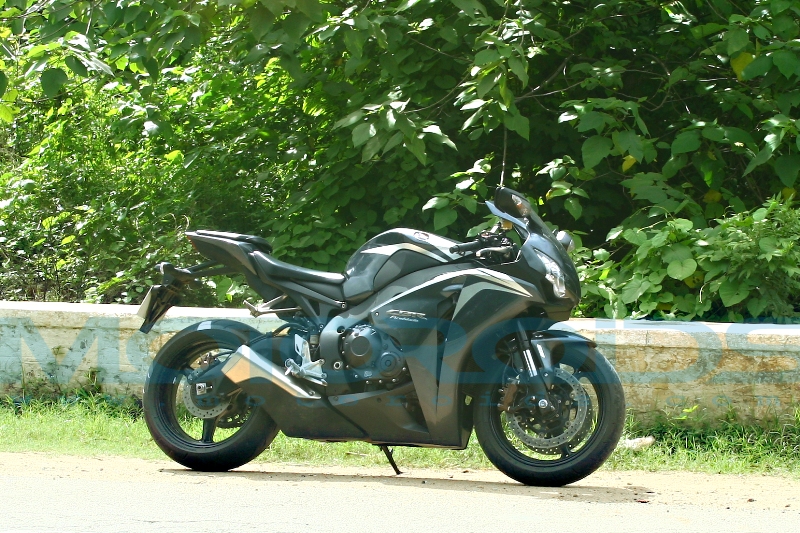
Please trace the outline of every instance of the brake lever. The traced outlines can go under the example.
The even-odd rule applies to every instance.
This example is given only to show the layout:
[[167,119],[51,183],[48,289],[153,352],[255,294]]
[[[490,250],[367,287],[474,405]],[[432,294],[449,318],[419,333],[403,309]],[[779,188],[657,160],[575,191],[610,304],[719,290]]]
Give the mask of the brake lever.
[[476,252],[476,258],[483,258],[486,254],[491,253],[499,253],[505,256],[507,256],[513,252],[513,246],[503,246],[499,247],[492,247],[484,248]]

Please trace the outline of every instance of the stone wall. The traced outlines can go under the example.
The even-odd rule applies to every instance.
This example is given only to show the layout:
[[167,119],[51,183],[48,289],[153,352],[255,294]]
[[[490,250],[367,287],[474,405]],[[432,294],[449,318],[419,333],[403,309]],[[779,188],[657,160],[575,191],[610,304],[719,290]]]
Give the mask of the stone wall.
[[[625,387],[628,406],[639,417],[661,412],[674,416],[697,405],[697,412],[714,419],[732,408],[743,418],[762,419],[769,416],[792,413],[800,399],[800,326],[598,320],[579,319],[558,325],[558,329],[570,329],[596,341],[600,350],[615,364]],[[152,357],[171,334],[197,321],[212,318],[230,318],[244,322],[262,331],[270,331],[281,323],[274,317],[251,318],[245,310],[174,308],[148,335],[138,332],[141,322],[135,306],[18,302],[0,302],[0,393],[19,394],[22,389],[33,392],[40,389],[69,391],[95,378],[108,392],[141,394],[145,374]]]

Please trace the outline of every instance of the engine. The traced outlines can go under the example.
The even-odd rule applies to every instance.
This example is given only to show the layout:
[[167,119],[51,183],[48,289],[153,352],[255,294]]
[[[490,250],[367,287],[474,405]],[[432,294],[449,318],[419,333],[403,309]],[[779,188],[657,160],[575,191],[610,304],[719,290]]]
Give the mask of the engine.
[[400,349],[389,336],[368,325],[364,324],[355,326],[345,332],[342,339],[341,354],[344,361],[347,378],[357,381],[363,381],[367,383],[392,384],[404,381],[408,374],[404,358]]

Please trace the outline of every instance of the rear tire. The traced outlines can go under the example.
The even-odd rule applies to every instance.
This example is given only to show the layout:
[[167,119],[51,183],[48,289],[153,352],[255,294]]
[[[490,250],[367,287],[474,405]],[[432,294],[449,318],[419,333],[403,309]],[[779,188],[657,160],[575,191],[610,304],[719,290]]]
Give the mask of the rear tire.
[[192,397],[184,391],[188,375],[197,367],[200,360],[222,361],[244,343],[262,334],[256,330],[234,321],[218,320],[194,325],[176,334],[156,355],[148,373],[143,398],[145,421],[156,444],[173,460],[193,470],[208,471],[226,471],[247,463],[262,453],[278,433],[278,427],[266,411],[253,402],[242,391],[229,402],[221,414],[202,405],[185,405]]
[[564,397],[563,409],[567,423],[547,425],[537,420],[537,410],[519,401],[526,393],[514,392],[516,400],[511,404],[512,412],[502,411],[498,407],[503,401],[503,395],[508,391],[507,384],[518,373],[508,366],[498,368],[489,384],[481,387],[475,409],[475,430],[478,440],[488,459],[500,470],[510,477],[526,485],[545,486],[561,486],[580,480],[598,469],[613,451],[620,439],[625,419],[625,404],[623,390],[616,371],[597,350],[568,348],[558,366],[557,375],[562,376],[559,387]]

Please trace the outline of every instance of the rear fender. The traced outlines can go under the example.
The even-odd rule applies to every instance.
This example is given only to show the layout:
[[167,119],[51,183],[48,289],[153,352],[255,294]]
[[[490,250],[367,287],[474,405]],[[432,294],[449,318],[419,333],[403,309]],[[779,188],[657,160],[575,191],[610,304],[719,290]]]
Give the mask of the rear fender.
[[139,330],[147,334],[152,328],[166,313],[170,308],[179,304],[186,288],[200,285],[199,278],[214,275],[223,275],[237,272],[234,268],[219,265],[215,260],[187,268],[179,268],[167,262],[163,262],[157,265],[156,269],[162,274],[162,280],[160,284],[153,285],[145,297],[137,313],[144,321]]

